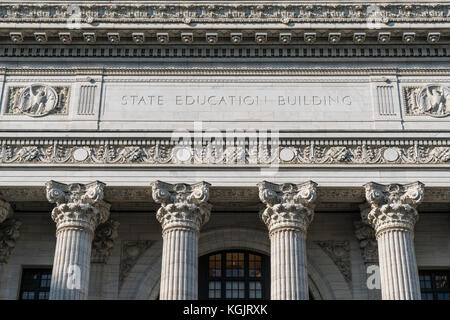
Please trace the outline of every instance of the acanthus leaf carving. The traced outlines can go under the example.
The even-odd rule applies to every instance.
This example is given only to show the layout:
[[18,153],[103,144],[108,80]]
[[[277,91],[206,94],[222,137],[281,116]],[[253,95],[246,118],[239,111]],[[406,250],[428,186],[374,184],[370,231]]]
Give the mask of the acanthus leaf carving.
[[71,184],[65,184],[54,181],[50,181],[46,183],[46,195],[49,202],[57,204],[52,211],[52,218],[57,225],[57,232],[66,227],[78,227],[86,229],[93,233],[96,227],[107,220],[109,215],[110,204],[103,201],[103,191],[105,184],[101,182],[97,181],[87,184],[81,184],[77,183]]
[[366,199],[371,206],[371,210],[368,214],[368,222],[374,227],[377,236],[383,231],[391,229],[403,229],[413,231],[414,226],[418,219],[417,206],[423,201],[424,195],[424,185],[419,182],[404,185],[398,184],[394,184],[384,185],[371,182],[365,185]]
[[109,257],[114,246],[114,242],[118,236],[117,230],[120,222],[110,219],[105,222],[101,224],[96,228],[94,238],[92,245],[92,257],[91,261],[94,263],[106,263]]
[[262,220],[268,228],[270,234],[280,229],[293,229],[302,231],[305,235],[309,225],[313,220],[315,203],[317,198],[317,183],[310,181],[300,184],[285,183],[283,184],[276,184],[265,181],[258,184],[259,192],[259,197],[266,207],[261,211],[260,216]]
[[21,221],[14,219],[8,219],[0,224],[0,264],[7,263],[10,255],[16,244],[16,242],[20,235],[19,229],[22,223]]
[[167,231],[173,228],[184,228],[199,232],[201,226],[209,221],[211,210],[211,205],[208,201],[209,195],[210,184],[205,182],[193,184],[183,184],[185,183],[171,184],[158,181],[152,183],[152,195],[154,202],[162,204],[158,210],[156,216],[157,220],[161,223],[163,230],[163,234]]

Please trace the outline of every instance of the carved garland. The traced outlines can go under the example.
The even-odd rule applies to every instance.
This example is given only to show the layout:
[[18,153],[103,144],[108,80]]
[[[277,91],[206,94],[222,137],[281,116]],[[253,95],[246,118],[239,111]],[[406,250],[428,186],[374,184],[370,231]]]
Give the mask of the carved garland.
[[240,4],[236,3],[224,4],[186,3],[182,4],[168,2],[157,4],[107,4],[95,2],[89,5],[81,4],[76,5],[64,4],[0,4],[0,22],[16,23],[21,22],[46,23],[58,23],[70,21],[92,24],[97,22],[112,23],[204,23],[208,22],[219,23],[272,23],[276,22],[285,24],[294,23],[320,22],[339,23],[364,23],[373,18],[382,25],[392,22],[450,22],[450,6],[446,4],[416,4],[412,5],[396,4],[324,4],[318,5],[286,3],[275,3],[267,5],[255,3],[251,4]]
[[149,165],[153,166],[160,165],[194,166],[199,165],[226,166],[254,166],[278,164],[282,166],[300,165],[450,165],[450,141],[444,139],[422,140],[354,140],[347,139],[343,141],[335,140],[281,139],[277,145],[275,141],[251,142],[247,140],[241,144],[229,145],[211,143],[189,144],[178,144],[168,139],[138,139],[132,140],[108,139],[38,140],[31,140],[0,139],[0,166],[15,165],[46,165],[50,164],[67,165]]

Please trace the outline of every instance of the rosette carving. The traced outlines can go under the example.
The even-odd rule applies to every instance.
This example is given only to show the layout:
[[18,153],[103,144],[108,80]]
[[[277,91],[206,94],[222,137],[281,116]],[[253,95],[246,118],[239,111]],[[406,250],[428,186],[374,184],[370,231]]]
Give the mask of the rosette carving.
[[306,232],[309,225],[313,221],[315,203],[317,196],[317,183],[310,181],[300,184],[284,183],[286,184],[276,184],[265,181],[258,184],[260,200],[267,206],[260,214],[262,221],[267,225],[270,234],[280,228],[291,228]]
[[65,184],[53,181],[49,181],[46,185],[46,195],[49,202],[57,204],[52,211],[52,218],[57,225],[57,230],[67,227],[74,227],[85,228],[93,232],[98,225],[106,221],[109,216],[110,205],[102,200],[103,196],[104,183],[97,181],[87,184]]
[[423,201],[424,195],[424,184],[417,182],[403,185],[397,184],[384,185],[371,182],[365,185],[366,199],[371,206],[371,210],[368,215],[368,220],[375,230],[377,237],[381,231],[389,229],[406,229],[413,232],[414,226],[418,219],[417,206]]
[[209,193],[210,183],[202,182],[195,184],[186,184],[182,183],[176,184],[171,184],[157,181],[152,184],[152,194],[154,201],[162,205],[157,212],[156,217],[161,224],[164,232],[172,228],[185,228],[192,229],[198,232],[201,226],[207,222],[210,218],[211,204],[208,203],[209,197]]

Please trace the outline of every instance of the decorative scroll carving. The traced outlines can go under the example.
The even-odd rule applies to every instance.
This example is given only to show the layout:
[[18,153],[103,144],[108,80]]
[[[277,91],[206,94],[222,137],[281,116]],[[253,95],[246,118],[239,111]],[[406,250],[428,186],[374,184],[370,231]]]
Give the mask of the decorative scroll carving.
[[316,188],[317,184],[311,181],[300,184],[293,184],[289,183],[281,184],[276,184],[265,181],[258,184],[259,190],[259,199],[267,206],[261,213],[261,218],[268,228],[270,234],[279,229],[284,228],[300,230],[306,234],[309,224],[313,221],[315,203],[317,196]]
[[8,87],[8,100],[5,115],[26,115],[32,117],[40,117],[52,114],[65,115],[68,113],[69,95],[69,87],[60,87],[62,86],[52,87],[38,84],[34,84],[26,87]]
[[350,245],[348,241],[337,241],[330,240],[326,241],[316,241],[315,243],[320,246],[325,253],[329,256],[336,265],[340,271],[350,288],[351,287],[352,279],[351,267],[350,252]]
[[10,255],[16,244],[16,242],[20,235],[19,229],[22,223],[18,220],[14,219],[8,219],[0,224],[0,264],[7,263]]
[[121,258],[119,270],[119,287],[122,286],[125,279],[137,261],[155,242],[150,240],[140,240],[138,241],[123,241],[122,243]]
[[11,205],[7,202],[0,199],[0,223],[1,223],[11,216],[13,212]]
[[52,181],[46,183],[46,193],[48,201],[57,204],[52,211],[52,218],[57,225],[57,232],[61,229],[67,227],[81,227],[93,232],[99,224],[105,222],[108,218],[110,205],[103,201],[103,193],[104,183],[97,181],[87,184],[65,184]]
[[371,182],[365,185],[366,194],[366,198],[372,209],[368,215],[368,220],[375,230],[377,237],[383,231],[390,229],[405,229],[412,232],[418,219],[417,206],[423,201],[424,195],[424,184],[417,182],[403,185],[397,184],[383,185]]
[[[184,3],[164,1],[164,3],[148,4],[144,3],[122,4],[106,3],[78,4],[80,22],[90,24],[95,23],[181,23],[185,24],[213,22],[222,23],[304,23],[309,22],[332,23],[366,23],[374,18],[370,3],[332,4],[322,4],[318,5],[287,3],[272,3],[268,4],[254,3],[239,4],[231,3],[210,4],[194,2]],[[390,22],[402,23],[425,22],[450,22],[450,10],[447,4],[419,4],[410,5],[385,3],[379,6],[377,16],[382,24]],[[46,3],[18,5],[0,5],[0,22],[15,23],[25,22],[42,23],[65,23],[73,14],[71,7],[63,4]]]
[[96,228],[95,233],[94,239],[92,245],[92,254],[91,262],[96,263],[106,263],[110,255],[114,245],[115,240],[118,236],[117,230],[120,224],[116,220],[109,219],[109,220],[101,224]]
[[209,220],[211,208],[211,204],[208,203],[209,197],[209,190],[210,184],[205,182],[190,185],[181,183],[177,184],[170,184],[159,181],[152,183],[152,194],[154,201],[161,204],[156,216],[158,220],[161,224],[163,229],[163,233],[172,228],[187,228],[198,232],[201,226]]
[[71,165],[76,164],[107,165],[161,165],[176,164],[186,166],[207,165],[230,165],[239,166],[277,164],[282,165],[328,165],[332,164],[343,165],[361,164],[370,165],[414,164],[429,165],[450,164],[450,141],[444,139],[422,140],[413,139],[403,140],[348,140],[342,141],[336,140],[280,139],[279,145],[272,145],[264,141],[258,144],[253,144],[248,141],[239,146],[222,144],[184,145],[179,145],[166,139],[102,140],[85,139],[69,140],[32,140],[28,142],[21,139],[0,140],[0,165],[19,164],[62,164]]
[[355,235],[359,242],[360,247],[363,258],[366,265],[373,264],[378,264],[378,246],[377,241],[375,235],[375,231],[371,225],[368,219],[368,215],[371,211],[371,207],[366,203],[360,206],[361,214],[361,220],[354,222],[355,231]]
[[445,117],[450,115],[450,90],[448,87],[436,84],[433,84],[422,87],[403,87],[403,98],[407,116],[408,115],[427,115],[433,117]]

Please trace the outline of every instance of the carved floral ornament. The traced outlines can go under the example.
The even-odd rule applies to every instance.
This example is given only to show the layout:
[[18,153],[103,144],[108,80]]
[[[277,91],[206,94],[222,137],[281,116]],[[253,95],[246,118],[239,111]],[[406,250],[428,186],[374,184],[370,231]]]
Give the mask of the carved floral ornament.
[[92,245],[92,262],[97,263],[106,263],[111,253],[115,241],[118,236],[118,232],[119,222],[111,219],[109,219],[104,223],[100,224],[96,229],[94,239]]
[[198,232],[201,226],[207,222],[210,218],[211,204],[208,203],[209,197],[209,193],[210,183],[202,182],[195,184],[186,184],[182,183],[176,184],[170,184],[159,181],[152,183],[152,196],[155,202],[160,203],[161,207],[158,209],[156,217],[161,224],[163,229],[163,233],[174,228],[186,228]]
[[410,5],[385,3],[379,4],[356,3],[344,4],[297,4],[289,2],[275,2],[270,4],[252,3],[223,3],[217,4],[194,2],[179,2],[166,1],[159,3],[146,4],[148,3],[119,4],[95,2],[88,4],[69,5],[65,4],[45,3],[23,5],[19,3],[12,5],[8,4],[0,5],[0,22],[44,22],[55,23],[66,22],[68,18],[75,22],[91,24],[95,22],[133,23],[152,22],[179,22],[189,24],[195,22],[278,22],[282,23],[318,21],[323,22],[365,22],[369,18],[378,17],[382,23],[394,22],[449,21],[450,15],[449,4],[418,4]]
[[43,165],[47,164],[70,165],[76,164],[97,165],[105,164],[114,165],[149,165],[160,166],[181,165],[185,166],[214,165],[246,166],[253,165],[272,165],[277,164],[281,166],[300,165],[357,165],[361,164],[370,165],[406,165],[411,164],[434,165],[446,165],[450,163],[450,141],[443,139],[424,140],[420,139],[396,140],[372,140],[346,139],[342,141],[335,139],[331,140],[299,139],[280,139],[278,144],[264,142],[258,143],[251,143],[247,141],[238,145],[233,145],[208,143],[191,145],[179,144],[169,139],[139,139],[123,141],[119,139],[99,139],[95,140],[75,139],[59,139],[45,141],[0,139],[0,165]]
[[46,183],[46,195],[49,202],[57,204],[52,211],[52,218],[57,225],[57,231],[66,227],[78,227],[86,229],[92,233],[98,225],[105,222],[108,218],[110,205],[102,200],[103,196],[104,183],[97,181],[87,184],[65,184],[54,181],[50,181]]
[[10,255],[16,244],[16,242],[20,235],[19,229],[22,224],[22,222],[18,220],[14,219],[7,219],[6,221],[0,224],[0,264],[7,263]]
[[407,115],[425,115],[438,118],[445,117],[450,115],[450,89],[446,86],[438,84],[432,84],[421,87],[403,87],[403,95],[404,103]]
[[288,183],[280,184],[276,184],[265,181],[258,184],[259,192],[259,198],[267,207],[261,211],[261,218],[268,228],[270,233],[280,229],[293,229],[306,232],[309,225],[313,221],[315,203],[317,196],[317,183],[310,181],[300,184],[294,184]]
[[6,115],[26,115],[32,117],[42,117],[51,114],[59,114],[63,115],[67,113],[69,97],[69,87],[53,87],[41,84],[34,84],[24,87],[8,87],[8,99],[5,112]]
[[11,205],[7,202],[0,199],[0,223],[2,223],[6,219],[12,215],[13,211]]
[[391,229],[400,229],[413,231],[414,226],[418,219],[417,206],[423,201],[424,195],[424,184],[417,182],[403,185],[397,184],[383,185],[371,182],[365,185],[366,195],[366,199],[371,206],[371,210],[367,217],[369,222],[374,228],[377,236],[383,231]]

